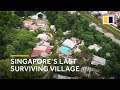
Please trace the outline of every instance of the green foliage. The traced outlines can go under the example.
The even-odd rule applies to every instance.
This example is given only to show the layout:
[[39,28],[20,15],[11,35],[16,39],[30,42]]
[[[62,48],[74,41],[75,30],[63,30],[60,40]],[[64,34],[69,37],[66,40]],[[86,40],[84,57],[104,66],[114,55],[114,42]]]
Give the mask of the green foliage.
[[77,58],[81,59],[82,57],[80,52],[76,52],[72,54],[74,55],[73,56]]
[[57,38],[58,37],[62,37],[63,36],[63,32],[61,28],[60,27],[56,33]]
[[6,46],[6,52],[8,55],[15,54],[15,48],[10,44]]
[[68,27],[68,23],[66,19],[63,17],[59,15],[58,16],[58,17],[55,21],[55,25],[58,30],[60,28],[64,31],[66,31]]
[[94,44],[94,37],[91,35],[86,35],[83,37],[85,41],[86,42],[91,45]]
[[57,16],[58,12],[59,11],[46,11],[45,13],[47,17],[49,22],[54,25],[55,23],[55,19],[56,21],[58,14]]
[[10,60],[0,60],[0,79],[11,79],[13,76],[12,72],[10,70],[11,65]]

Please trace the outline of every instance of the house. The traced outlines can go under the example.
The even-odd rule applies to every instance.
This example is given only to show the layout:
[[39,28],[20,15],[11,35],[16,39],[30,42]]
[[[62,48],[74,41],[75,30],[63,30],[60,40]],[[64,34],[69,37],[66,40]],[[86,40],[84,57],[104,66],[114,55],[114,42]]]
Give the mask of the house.
[[65,46],[67,46],[71,48],[71,49],[74,48],[75,44],[74,42],[69,39],[66,39],[62,44]]
[[100,11],[98,12],[102,15],[104,15],[108,14],[108,11]]
[[94,15],[99,15],[99,11],[92,11],[91,14]]
[[50,46],[46,47],[48,46],[36,46],[33,50],[31,56],[31,57],[35,57],[39,55],[41,55],[43,57],[48,57],[51,53],[52,55],[52,48],[54,47]]
[[91,77],[91,73],[96,74],[98,77],[99,75],[99,70],[93,68],[88,66],[83,66],[85,67],[82,67],[80,71],[83,73],[84,77],[90,78]]
[[40,34],[36,37],[38,38],[45,41],[47,41],[51,38],[45,33],[41,33],[43,34]]
[[45,51],[47,53],[51,54],[53,46],[52,48],[52,46],[48,46]]
[[35,57],[42,54],[43,51],[41,50],[33,50],[31,56],[31,57]]
[[48,57],[50,55],[48,53],[44,52],[42,52],[41,55],[43,57]]
[[99,46],[96,44],[92,44],[94,45],[89,45],[88,49],[89,47],[90,51],[91,49],[95,49],[97,53],[100,49],[101,49],[103,48]]
[[76,45],[83,46],[84,45],[84,41],[83,40],[79,40],[79,39],[75,37],[71,37],[70,40],[74,42]]
[[48,48],[45,46],[37,46],[32,50],[40,50],[44,51]]
[[81,52],[81,51],[78,46],[74,51],[74,53],[77,52]]
[[55,32],[56,30],[55,25],[51,25],[50,28],[52,30]]
[[40,14],[44,17],[41,17],[46,19],[46,14],[45,16],[42,12],[38,12],[36,15],[38,16]]
[[36,42],[36,46],[50,46],[50,43],[45,41],[41,41],[37,43]]
[[81,51],[81,55],[84,59],[88,59],[89,57],[89,53],[84,51]]
[[36,21],[37,26],[39,26],[41,28],[46,26],[47,25],[47,21],[43,19],[39,20]]
[[55,79],[72,79],[74,77],[65,76],[58,74],[54,74],[53,77]]
[[36,20],[39,18],[38,15],[32,15],[34,16],[29,16],[31,19]]
[[29,28],[30,24],[31,26],[33,22],[30,20],[24,20],[23,22],[25,27]]
[[102,65],[105,65],[106,63],[106,59],[103,58],[95,55],[93,55],[93,59],[91,63],[93,65],[100,65],[98,64]]
[[38,29],[39,27],[34,24],[29,26],[30,31],[34,31]]

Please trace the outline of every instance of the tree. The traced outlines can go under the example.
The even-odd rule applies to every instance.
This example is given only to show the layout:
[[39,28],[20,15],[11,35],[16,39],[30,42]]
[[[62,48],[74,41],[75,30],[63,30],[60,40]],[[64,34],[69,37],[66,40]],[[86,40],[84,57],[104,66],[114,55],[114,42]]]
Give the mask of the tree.
[[14,40],[12,43],[12,44],[15,48],[19,48],[20,46],[20,42],[18,40]]
[[82,18],[81,21],[80,21],[82,26],[85,31],[89,30],[89,24],[88,20]]
[[25,11],[14,11],[15,14],[21,17],[24,17],[25,15]]
[[69,18],[67,19],[69,24],[68,30],[69,29],[70,30],[74,24],[77,19],[78,21],[77,15],[75,14],[70,14]]
[[11,65],[10,60],[11,59],[6,59],[8,60],[0,60],[0,79],[12,79],[14,75],[13,74],[10,70]]
[[94,44],[94,37],[91,35],[86,35],[83,37],[85,41],[86,42],[90,44]]
[[96,66],[100,71],[101,76],[103,76],[107,78],[111,77],[110,76],[111,71],[111,67],[107,65],[99,65],[97,66]]
[[54,45],[55,44],[55,40],[53,39],[50,40],[50,45]]
[[6,52],[9,56],[10,55],[15,53],[15,48],[10,44],[9,43],[6,47]]
[[9,20],[8,22],[8,26],[9,26],[13,28],[19,27],[23,27],[22,19],[18,16],[16,15],[12,15]]
[[58,11],[45,11],[45,13],[47,17],[49,22],[54,25],[55,23],[56,18],[57,20]]
[[22,19],[18,16],[16,14],[15,15],[13,11],[0,11],[0,15],[1,19],[0,21],[2,26],[6,26],[10,28],[15,28],[19,26],[20,27],[22,27]]
[[110,52],[112,49],[111,45],[107,43],[102,42],[104,43],[102,43],[102,48],[103,48],[105,52]]
[[112,75],[110,76],[113,76],[118,79],[120,79],[120,64],[117,62],[110,62],[109,65],[111,68],[112,69],[110,74]]
[[58,16],[58,17],[55,21],[55,25],[58,30],[60,28],[64,31],[66,31],[68,27],[68,23],[66,19],[63,17],[59,15]]
[[81,53],[80,52],[76,52],[72,55],[75,55],[73,56],[80,59],[81,57],[82,59]]
[[[71,32],[73,33],[73,36],[80,36],[78,35],[84,32],[82,31],[84,31],[82,26],[80,20],[76,20],[73,25],[72,28]],[[79,32],[79,33],[78,34],[78,32]]]
[[58,37],[62,37],[63,36],[63,32],[61,28],[60,27],[56,33],[57,38]]
[[95,35],[95,41],[101,43],[103,40],[103,35]]

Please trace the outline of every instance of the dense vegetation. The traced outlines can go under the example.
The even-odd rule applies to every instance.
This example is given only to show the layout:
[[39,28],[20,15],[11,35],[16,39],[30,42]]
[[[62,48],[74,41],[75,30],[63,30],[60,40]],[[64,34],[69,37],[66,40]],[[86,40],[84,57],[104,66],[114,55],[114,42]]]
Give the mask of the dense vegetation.
[[[90,59],[91,60],[92,55],[94,54],[107,59],[108,60],[109,60],[105,66],[97,65],[99,66],[92,66],[90,63],[90,61],[85,61],[83,59],[80,55],[80,53],[78,53],[72,54],[76,57],[80,59],[80,61],[76,63],[76,65],[80,64],[80,67],[85,66],[85,65],[100,69],[101,71],[101,76],[105,78],[113,77],[118,78],[120,78],[120,45],[114,42],[109,38],[108,38],[98,31],[93,27],[90,28],[89,25],[89,21],[88,21],[75,13],[76,14],[71,14],[66,11],[45,11],[47,12],[43,12],[47,15],[48,20],[50,23],[55,25],[57,29],[55,36],[53,31],[53,39],[50,41],[51,45],[54,45],[53,54],[49,57],[53,58],[54,56],[54,58],[58,57],[56,54],[57,45],[53,42],[56,42],[60,47],[61,43],[60,40],[65,40],[63,39],[69,38],[73,36],[83,40],[85,41],[85,43],[84,47],[80,47],[81,50],[86,51],[90,54],[89,60]],[[32,49],[37,41],[35,37],[37,36],[38,32],[32,32],[32,33],[27,30],[24,30],[21,17],[26,16],[32,15],[37,12],[29,11],[28,12],[26,11],[21,12],[19,11],[11,12],[13,11],[4,11],[0,12],[0,49],[1,47],[0,54],[0,60],[1,58],[0,65],[0,78],[34,78],[39,77],[39,73],[35,73],[33,76],[31,72],[25,73],[21,72],[17,73],[13,73],[8,70],[10,65],[10,60],[2,60],[4,59],[8,59],[11,53],[12,54],[30,54],[32,50]],[[102,48],[101,50],[97,52],[94,50],[89,50],[87,47],[92,44],[94,44],[95,43],[99,45],[103,47]],[[81,75],[77,73],[65,72],[66,73],[61,73],[63,74],[71,76],[77,75]],[[68,30],[71,31],[69,34],[65,35],[63,35],[63,32]],[[19,30],[15,28],[20,27],[20,30]],[[82,76],[83,75],[79,76],[82,77]],[[58,42],[55,41],[57,40]],[[12,77],[15,76],[17,77]]]
[[[89,25],[89,21],[85,20],[87,19],[82,18],[82,16],[78,16],[77,14],[69,14],[68,12],[64,11],[65,12],[61,11],[58,12],[54,11],[48,11],[46,12],[45,12],[47,16],[49,21],[51,21],[49,22],[56,25],[54,26],[59,26],[61,27],[57,27],[57,31],[58,29],[60,33],[62,31],[58,28],[62,27],[60,28],[64,31],[70,30],[71,32],[65,36],[64,37],[67,38],[71,38],[69,37],[74,36],[80,39],[83,39],[85,42],[85,46],[83,47],[87,48],[90,45],[95,43],[103,47],[102,48],[100,51],[96,52],[95,50],[91,50],[91,51],[87,49],[85,50],[87,51],[91,54],[93,55],[94,54],[107,59],[108,60],[110,61],[104,66],[99,65],[94,67],[100,69],[101,71],[101,76],[105,77],[106,78],[112,77],[119,78],[120,78],[120,72],[119,74],[120,68],[120,51],[119,53],[120,49],[120,45],[114,42],[109,38],[108,38],[98,31],[93,27],[90,28]],[[90,66],[92,65],[90,63],[86,64],[88,62],[81,61],[85,63],[83,64],[86,65]],[[62,37],[62,36],[59,35],[59,37]],[[64,24],[62,23],[64,20]],[[71,74],[72,73],[68,74],[71,75]],[[57,22],[59,23],[56,23]],[[92,66],[93,67],[95,66]]]

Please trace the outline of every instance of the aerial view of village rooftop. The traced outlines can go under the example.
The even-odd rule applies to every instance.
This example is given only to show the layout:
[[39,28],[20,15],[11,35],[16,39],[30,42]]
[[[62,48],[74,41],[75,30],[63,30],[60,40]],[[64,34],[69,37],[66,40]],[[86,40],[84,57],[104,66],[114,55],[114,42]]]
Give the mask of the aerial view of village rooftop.
[[[0,79],[120,79],[120,11],[0,11]],[[36,58],[45,59],[59,59],[63,61],[63,63],[65,59],[75,59],[75,64],[72,66],[79,66],[79,71],[63,71],[65,72],[47,70],[47,72],[43,71],[31,71],[23,72],[19,71],[15,72],[11,72],[11,58],[27,58],[32,59]],[[103,24],[103,16],[114,16],[113,24]],[[41,66],[42,64],[33,63],[28,66]],[[67,66],[71,66],[71,64],[66,64],[62,65],[56,64],[59,66],[63,66],[64,68]],[[53,66],[54,64],[52,63],[48,66]]]

